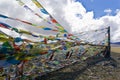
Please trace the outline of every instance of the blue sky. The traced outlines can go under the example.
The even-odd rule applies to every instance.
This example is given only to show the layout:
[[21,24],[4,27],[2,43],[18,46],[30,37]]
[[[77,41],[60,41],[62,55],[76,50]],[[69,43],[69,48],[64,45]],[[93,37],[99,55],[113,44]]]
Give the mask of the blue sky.
[[112,10],[111,15],[115,15],[116,13],[115,14],[116,9],[120,9],[120,0],[75,0],[81,2],[88,12],[89,11],[93,11],[95,15],[93,16],[96,18],[98,18],[105,15],[107,14],[103,11],[106,9],[111,9]]

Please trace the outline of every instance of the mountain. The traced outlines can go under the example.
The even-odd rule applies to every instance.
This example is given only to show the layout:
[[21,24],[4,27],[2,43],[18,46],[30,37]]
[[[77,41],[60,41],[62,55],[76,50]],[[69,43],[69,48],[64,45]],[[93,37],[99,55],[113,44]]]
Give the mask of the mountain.
[[120,42],[111,42],[111,46],[116,47],[120,47]]
[[115,44],[120,45],[120,42],[111,42],[111,44]]

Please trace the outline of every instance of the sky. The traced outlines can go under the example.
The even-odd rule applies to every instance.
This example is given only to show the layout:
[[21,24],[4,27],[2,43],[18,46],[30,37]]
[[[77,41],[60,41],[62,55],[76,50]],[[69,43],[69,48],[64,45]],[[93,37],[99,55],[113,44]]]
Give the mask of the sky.
[[120,0],[74,0],[77,2],[81,2],[86,9],[88,13],[88,11],[93,11],[94,13],[94,18],[98,18],[106,15],[107,14],[114,15],[112,16],[116,15],[116,9],[120,9],[120,3],[119,5],[120,1]]
[[[120,0],[38,0],[51,15],[70,33],[77,33],[92,30],[101,29],[110,26],[111,30],[111,42],[120,42],[120,4],[119,6]],[[16,0],[0,0],[0,14],[3,14],[14,18],[18,18],[24,20],[37,24],[41,26],[43,25],[49,27],[51,26],[41,19],[39,18],[29,11],[24,9],[23,7],[18,4]],[[54,32],[48,31],[47,32],[43,30],[18,22],[6,19],[4,19],[0,18],[0,22],[3,22],[18,28],[24,29],[29,31],[34,32],[41,34],[55,34]],[[44,18],[48,19],[48,17],[41,13],[40,12],[38,8],[30,1],[32,0],[21,0],[24,2],[32,9],[37,13],[43,16],[44,16]],[[13,32],[7,31],[5,32],[13,36],[18,36],[18,34],[16,34]],[[28,37],[24,36],[26,38],[30,38],[32,37]],[[3,30],[1,27],[0,29]],[[101,38],[100,36],[99,38]]]

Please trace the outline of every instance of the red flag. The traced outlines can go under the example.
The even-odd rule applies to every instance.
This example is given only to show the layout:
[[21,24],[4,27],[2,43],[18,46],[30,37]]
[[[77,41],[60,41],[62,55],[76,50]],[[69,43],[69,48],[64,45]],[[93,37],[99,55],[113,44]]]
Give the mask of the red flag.
[[47,38],[44,38],[44,44],[47,44]]

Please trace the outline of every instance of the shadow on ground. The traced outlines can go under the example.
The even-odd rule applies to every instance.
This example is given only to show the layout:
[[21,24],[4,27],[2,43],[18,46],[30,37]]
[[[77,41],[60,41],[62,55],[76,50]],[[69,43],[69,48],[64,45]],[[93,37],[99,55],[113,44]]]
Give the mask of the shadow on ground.
[[[117,68],[117,61],[115,59],[111,58],[107,59],[103,57],[98,56],[94,56],[94,57],[89,58],[85,61],[79,62],[77,62],[71,65],[65,67],[56,71],[49,73],[48,73],[45,75],[36,77],[36,79],[34,80],[102,80],[101,77],[103,75],[105,75],[102,73],[106,73],[107,74],[105,70],[105,72],[97,73],[99,74],[101,75],[101,76],[98,75],[99,76],[95,77],[96,75],[94,74],[97,74],[96,72],[101,72],[99,71],[97,71],[99,66],[99,68],[102,68],[104,69],[105,66],[107,68],[109,66],[113,68]],[[114,80],[116,79],[111,79]],[[102,67],[101,66],[102,64]]]

